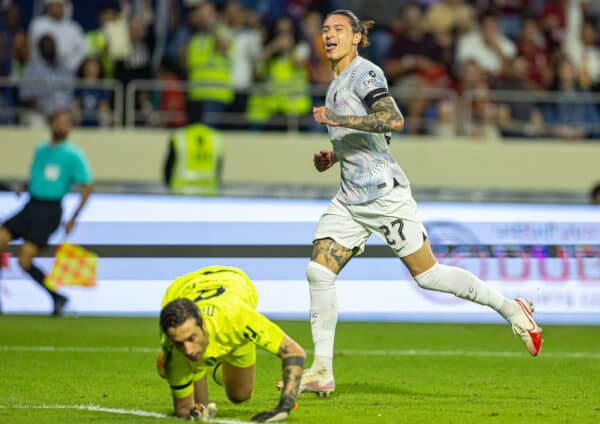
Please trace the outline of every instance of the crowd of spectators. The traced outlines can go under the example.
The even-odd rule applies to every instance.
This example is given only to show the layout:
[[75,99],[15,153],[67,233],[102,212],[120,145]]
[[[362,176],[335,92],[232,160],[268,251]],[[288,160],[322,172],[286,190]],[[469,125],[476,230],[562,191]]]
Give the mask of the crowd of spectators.
[[[377,23],[368,36],[372,44],[360,53],[384,68],[393,93],[407,118],[407,133],[441,133],[449,128],[456,133],[478,134],[490,127],[506,136],[575,139],[600,137],[600,116],[596,94],[600,89],[600,2],[590,0],[132,0],[4,0],[0,22],[0,76],[22,82],[15,89],[11,83],[0,85],[0,123],[38,125],[56,108],[71,108],[79,126],[109,126],[126,119],[139,125],[179,127],[195,121],[222,128],[262,129],[288,125],[290,117],[308,117],[312,104],[321,103],[330,72],[319,36],[323,18],[331,10],[348,7],[362,19],[374,19]],[[135,117],[115,114],[115,93],[111,80],[127,86],[132,80],[156,79],[158,90],[140,86],[135,92]]]

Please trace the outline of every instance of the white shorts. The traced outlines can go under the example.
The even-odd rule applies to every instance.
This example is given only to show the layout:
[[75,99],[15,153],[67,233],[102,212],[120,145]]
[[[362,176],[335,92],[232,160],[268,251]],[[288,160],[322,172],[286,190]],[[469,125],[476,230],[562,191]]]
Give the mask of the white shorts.
[[372,233],[378,235],[395,253],[399,257],[404,257],[413,253],[420,249],[427,235],[426,230],[417,214],[417,207],[409,188],[395,187],[391,192],[377,199],[358,205],[344,204],[335,197],[322,215],[312,240],[330,238],[345,248],[356,251],[356,255],[361,254],[364,250],[365,243]]

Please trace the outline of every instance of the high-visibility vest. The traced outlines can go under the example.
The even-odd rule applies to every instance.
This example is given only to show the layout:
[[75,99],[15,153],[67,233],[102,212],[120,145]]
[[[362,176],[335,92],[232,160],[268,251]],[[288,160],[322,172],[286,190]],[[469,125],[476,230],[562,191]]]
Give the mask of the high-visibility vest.
[[299,67],[289,55],[271,59],[267,68],[267,81],[265,89],[259,92],[253,93],[248,100],[248,119],[252,122],[266,122],[273,114],[280,113],[290,116],[301,116],[310,112],[311,104],[309,80],[306,69]]
[[219,182],[219,163],[223,155],[223,142],[220,132],[201,124],[192,124],[174,132],[172,140],[175,153],[175,161],[171,183],[171,189],[173,193],[182,194],[217,195]]
[[199,86],[191,88],[188,94],[189,99],[195,101],[216,101],[226,103],[230,103],[234,97],[234,93],[232,85],[231,58],[216,50],[216,41],[214,36],[205,34],[196,34],[190,40],[187,51],[188,81],[192,83],[197,82]]
[[113,78],[115,69],[115,63],[114,61],[105,50],[106,44],[106,37],[102,29],[97,29],[99,30],[89,31],[85,35],[88,46],[88,52],[90,57],[97,57],[100,61],[104,78],[109,79]]

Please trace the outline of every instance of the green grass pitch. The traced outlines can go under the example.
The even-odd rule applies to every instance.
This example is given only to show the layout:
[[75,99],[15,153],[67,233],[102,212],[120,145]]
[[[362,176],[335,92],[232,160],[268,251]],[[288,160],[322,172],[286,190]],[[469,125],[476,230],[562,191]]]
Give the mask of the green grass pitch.
[[[514,338],[508,325],[480,325],[361,323],[342,322],[338,325],[335,366],[337,389],[330,399],[322,399],[306,393],[299,397],[299,408],[290,416],[289,423],[428,423],[600,423],[600,327],[544,326],[545,343],[540,358],[529,357],[520,341]],[[171,404],[167,384],[156,375],[155,363],[158,341],[157,320],[150,318],[72,317],[62,319],[6,315],[0,317],[0,423],[145,423],[178,422],[163,415],[170,414]],[[280,360],[265,353],[258,353],[255,394],[249,402],[237,405],[227,402],[222,388],[210,383],[211,398],[217,402],[219,422],[246,421],[253,413],[274,407],[279,399],[274,384],[280,377]],[[307,349],[311,348],[308,322],[283,322],[280,326]]]

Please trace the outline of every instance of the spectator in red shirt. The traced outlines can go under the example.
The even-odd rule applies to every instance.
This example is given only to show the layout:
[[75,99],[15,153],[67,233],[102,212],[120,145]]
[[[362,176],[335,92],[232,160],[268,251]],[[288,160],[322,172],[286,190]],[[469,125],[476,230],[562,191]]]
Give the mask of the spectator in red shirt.
[[185,126],[186,122],[186,108],[184,91],[176,72],[176,65],[164,58],[160,65],[159,72],[159,77],[162,82],[166,84],[160,95],[159,103],[160,111],[160,115],[162,118],[162,125],[168,128],[177,128]]
[[495,114],[496,122],[501,134],[505,137],[533,137],[542,136],[544,129],[544,123],[542,115],[536,106],[531,96],[523,96],[513,95],[514,91],[523,91],[527,89],[528,83],[528,64],[524,57],[516,57],[511,62],[508,75],[504,78],[496,82],[493,87],[496,90],[508,90],[513,92],[506,96],[496,97]]
[[567,5],[569,0],[546,0],[542,9],[538,17],[541,23],[541,26],[546,38],[548,50],[552,51],[561,46],[564,38],[567,18]]
[[527,63],[527,77],[525,84],[527,88],[543,90],[549,86],[553,76],[548,49],[546,47],[546,43],[538,24],[534,18],[526,18],[523,23],[520,35],[517,44],[517,54],[525,59]]
[[[387,58],[384,63],[384,68],[391,85],[395,87],[397,92],[413,93],[422,92],[423,88],[444,84],[447,76],[447,70],[443,63],[442,50],[431,33],[426,32],[422,12],[419,6],[415,3],[409,3],[402,11],[402,31],[396,38],[388,52]],[[413,97],[409,95],[408,102],[401,102],[406,104],[407,112],[407,122],[417,124],[408,126],[409,133],[418,133],[422,130],[421,119],[428,102],[422,95]]]
[[479,65],[475,60],[470,59],[458,64],[458,79],[453,83],[453,88],[459,96],[463,96],[466,92],[470,92],[474,96],[468,99],[469,103],[456,110],[446,103],[441,104],[439,115],[441,121],[446,122],[453,120],[459,124],[459,132],[474,136],[482,135],[486,128],[493,121],[493,106],[490,101],[489,84],[488,74]]
[[532,12],[533,0],[479,0],[478,5],[480,10],[494,10],[499,14],[499,18],[498,22],[502,33],[513,40],[516,40],[519,36],[524,16]]

